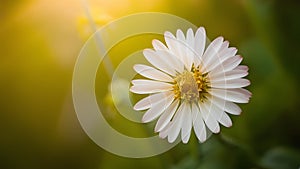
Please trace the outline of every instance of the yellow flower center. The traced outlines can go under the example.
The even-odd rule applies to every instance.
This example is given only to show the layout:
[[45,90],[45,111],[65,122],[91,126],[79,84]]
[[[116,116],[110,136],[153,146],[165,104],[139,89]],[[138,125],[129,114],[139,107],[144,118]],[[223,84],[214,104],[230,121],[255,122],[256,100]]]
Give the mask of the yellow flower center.
[[175,82],[173,87],[175,96],[175,98],[179,98],[184,101],[192,102],[203,101],[205,98],[204,94],[207,93],[207,90],[209,87],[208,79],[207,74],[203,74],[198,70],[200,69],[193,66],[191,71],[186,70],[181,74],[177,75],[174,79]]

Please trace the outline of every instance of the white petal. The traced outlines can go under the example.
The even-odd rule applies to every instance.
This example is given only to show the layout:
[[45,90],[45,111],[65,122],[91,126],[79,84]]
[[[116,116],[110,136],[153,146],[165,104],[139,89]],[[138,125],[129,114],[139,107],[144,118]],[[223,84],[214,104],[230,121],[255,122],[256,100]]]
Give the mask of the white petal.
[[145,57],[152,65],[161,70],[173,76],[175,76],[176,73],[175,70],[172,65],[168,64],[168,59],[167,57],[163,57],[159,55],[154,51],[150,49],[145,49],[143,52],[143,53]]
[[[184,144],[188,143],[191,133],[191,128],[186,135],[185,133],[186,136],[183,138],[182,137],[182,141]],[[191,126],[192,128],[192,125]]]
[[219,52],[220,50],[220,54],[221,53],[227,50],[229,45],[229,42],[228,41],[224,41],[221,46]]
[[232,102],[226,102],[225,107],[225,111],[228,113],[235,115],[240,115],[242,111],[240,107],[234,103]]
[[169,133],[169,130],[172,125],[172,122],[168,123],[166,127],[160,132],[159,133],[159,137],[163,139],[167,137]]
[[238,88],[245,87],[250,85],[250,81],[248,79],[238,78],[239,79],[234,79],[228,80],[224,79],[221,81],[212,81],[210,82],[210,86],[214,88],[223,88],[227,89]]
[[180,50],[177,51],[181,51],[175,56],[179,56],[179,58],[184,64],[187,70],[191,70],[191,67],[193,63],[194,57],[193,59],[193,55],[188,55],[190,54],[192,50],[190,48],[194,47],[189,45],[186,40],[183,33],[179,28],[176,33],[177,38],[178,42],[177,46]]
[[165,111],[160,117],[157,122],[155,128],[155,132],[159,132],[163,130],[170,122],[178,107],[179,101],[177,98]]
[[239,70],[248,71],[249,70],[248,66],[244,65],[240,65],[238,66],[233,70]]
[[192,122],[194,123],[196,119],[199,114],[197,114],[201,112],[200,111],[198,105],[197,103],[197,106],[194,102],[191,107]]
[[237,67],[241,62],[243,59],[240,55],[236,55],[236,56],[231,57],[223,62],[224,71],[228,71],[233,69]]
[[220,37],[216,38],[214,41],[213,40],[210,44],[203,55],[203,66],[201,68],[201,72],[207,72],[206,68],[209,63],[212,59],[218,59],[217,56],[219,50],[222,44],[224,39],[222,38],[224,37]]
[[[220,64],[225,60],[230,57],[234,56],[236,52],[233,51],[238,51],[234,48],[229,48],[223,49],[225,45],[226,47],[227,45],[227,43],[225,42],[221,42],[222,44],[218,51],[216,51],[216,54],[210,57],[210,59],[207,63],[205,68],[206,72],[208,72]],[[220,41],[222,40],[222,37],[219,37]]]
[[183,30],[177,29],[176,34],[177,40],[179,40],[181,42],[185,42],[185,37],[183,32],[181,31]]
[[206,102],[204,103],[199,103],[200,110],[202,115],[202,117],[205,123],[211,132],[216,133],[220,132],[220,127],[216,119],[214,118],[210,108],[210,105]]
[[185,105],[183,110],[184,114],[184,120],[182,124],[181,133],[181,138],[183,142],[183,143],[187,143],[190,137],[192,126],[192,120],[191,109],[189,104],[185,104],[186,106]]
[[220,54],[220,58],[222,58],[222,60],[225,60],[231,57],[235,56],[238,50],[234,47],[230,47],[230,48],[225,49],[219,52]]
[[238,55],[231,57],[226,60],[221,64],[213,69],[211,70],[211,74],[213,74],[221,72],[225,72],[231,70],[232,70],[238,66],[241,62],[242,61],[242,57]]
[[174,99],[174,94],[170,94],[167,98],[161,98],[161,101],[156,103],[156,104],[151,107],[143,116],[142,121],[145,123],[152,121],[162,114],[164,110],[165,111],[168,108],[173,101]]
[[222,51],[224,52],[220,52],[216,55],[217,57],[215,59],[211,60],[211,61],[206,67],[206,71],[208,72],[223,64],[223,62],[231,57],[235,56],[236,52],[237,54],[237,49],[235,48],[229,48],[225,50]]
[[168,135],[168,141],[169,143],[173,143],[176,139],[177,138],[180,131],[183,119],[184,114],[185,112],[183,111],[185,106],[186,106],[185,103],[182,103],[178,109],[178,110],[175,115],[173,120],[172,121],[172,125],[170,127]]
[[195,39],[193,31],[190,27],[187,31],[187,34],[186,41],[190,48],[191,47],[193,50],[194,46]]
[[153,85],[157,86],[155,85],[160,86],[158,85],[163,86],[173,86],[172,84],[164,82],[157,81],[153,80],[143,79],[135,79],[130,82],[134,85]]
[[152,42],[152,44],[155,50],[157,51],[161,50],[165,50],[168,51],[168,49],[161,41],[154,39]]
[[219,97],[209,96],[211,97],[207,97],[210,101],[221,109],[231,114],[235,115],[239,115],[241,112],[241,108],[237,105],[234,103],[227,101],[223,99],[217,98]]
[[249,91],[243,88],[239,88],[241,89],[231,89],[231,91],[239,92],[243,94],[249,98],[252,96],[252,93]]
[[155,94],[153,94],[149,96],[144,98],[137,102],[133,108],[135,109],[133,110],[144,110],[149,108],[153,105],[162,100],[161,99],[161,98],[165,98],[172,94],[174,92],[170,91],[166,91],[168,92],[163,92]]
[[229,115],[225,113],[225,112],[223,112],[219,120],[219,121],[223,126],[227,127],[231,127],[232,126],[232,122],[229,116],[227,116]]
[[204,142],[206,139],[206,128],[199,109],[194,103],[192,106],[192,114],[194,114],[193,119],[193,126],[195,133],[197,137],[200,142]]
[[173,82],[174,80],[168,75],[152,67],[140,64],[136,64],[135,66],[134,64],[134,70],[138,73],[145,77],[156,80],[160,81],[169,82]]
[[248,103],[250,96],[251,98],[251,93],[245,89],[211,89],[207,91],[211,94],[213,94],[212,95],[225,100],[234,102],[239,103]]
[[217,74],[209,75],[209,77],[211,82],[222,81],[225,79],[228,80],[236,79],[244,77],[248,75],[248,72],[244,70],[239,70],[233,69],[233,70],[225,72],[215,73]]
[[[151,107],[151,104],[148,97],[151,97],[149,96],[147,97],[146,97],[142,99],[138,102],[135,104],[133,108],[138,111],[139,110],[143,110],[147,109]],[[160,94],[159,92],[158,94]]]
[[221,109],[217,106],[208,100],[206,101],[209,102],[209,110],[213,117],[223,125],[226,127],[228,127],[232,126],[232,122],[228,115],[225,113],[223,109]]
[[186,55],[189,59],[188,68],[186,69],[191,70],[192,65],[195,59],[194,60],[196,53],[194,49],[194,45],[195,39],[194,34],[192,29],[190,28],[189,30],[188,28],[186,41],[187,45]]
[[181,52],[180,51],[180,50],[177,45],[178,43],[178,41],[176,37],[171,33],[167,31],[164,33],[164,37],[168,48],[173,55],[175,55]]
[[164,58],[167,59],[166,63],[168,63],[169,65],[173,65],[172,66],[177,72],[182,73],[184,70],[184,66],[183,62],[178,59],[178,58],[168,51],[164,51],[160,50],[160,51],[155,52],[162,57],[166,57]]
[[168,83],[161,82],[148,80],[133,80],[132,83],[134,84],[130,89],[131,92],[139,94],[147,94],[160,92],[169,91],[173,89],[173,85]]
[[202,27],[200,27],[196,32],[195,37],[195,41],[194,48],[197,55],[195,57],[195,66],[198,66],[202,61],[202,56],[204,52],[206,40],[206,33],[204,28]]

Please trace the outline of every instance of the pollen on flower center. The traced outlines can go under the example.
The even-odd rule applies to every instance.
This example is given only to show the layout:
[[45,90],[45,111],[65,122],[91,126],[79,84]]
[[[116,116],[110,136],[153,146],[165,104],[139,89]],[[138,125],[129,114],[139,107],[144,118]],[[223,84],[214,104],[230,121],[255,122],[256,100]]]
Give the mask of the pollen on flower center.
[[207,74],[202,75],[199,70],[199,69],[193,66],[191,71],[186,70],[182,73],[178,75],[174,78],[175,83],[173,87],[174,89],[175,97],[190,102],[201,101],[205,100],[204,93],[207,93],[208,85],[208,81]]

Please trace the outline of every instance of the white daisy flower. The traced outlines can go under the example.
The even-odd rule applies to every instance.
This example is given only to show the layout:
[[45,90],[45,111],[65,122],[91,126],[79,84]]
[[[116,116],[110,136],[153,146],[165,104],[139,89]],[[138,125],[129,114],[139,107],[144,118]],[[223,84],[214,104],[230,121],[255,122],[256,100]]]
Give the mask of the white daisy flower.
[[149,79],[136,79],[131,81],[133,85],[130,89],[131,92],[139,94],[151,94],[135,104],[134,110],[147,110],[143,116],[142,121],[146,123],[154,120],[158,118],[155,128],[155,132],[159,132],[161,138],[167,138],[170,143],[174,142],[181,131],[181,138],[183,143],[187,143],[190,137],[191,131],[193,129],[199,141],[203,142],[207,139],[209,130],[214,133],[220,133],[220,124],[226,127],[232,126],[232,122],[228,114],[239,115],[242,109],[234,103],[247,103],[252,94],[244,88],[251,83],[248,79],[242,78],[248,75],[248,67],[240,64],[242,60],[242,56],[236,55],[237,49],[229,46],[229,41],[224,41],[223,37],[219,37],[214,40],[206,47],[206,33],[204,28],[200,27],[194,35],[193,29],[188,29],[186,37],[181,30],[177,30],[176,37],[171,32],[165,32],[164,36],[166,45],[156,39],[152,42],[154,49],[145,49],[143,53],[145,57],[154,67],[141,64],[134,65],[134,70],[141,75]]

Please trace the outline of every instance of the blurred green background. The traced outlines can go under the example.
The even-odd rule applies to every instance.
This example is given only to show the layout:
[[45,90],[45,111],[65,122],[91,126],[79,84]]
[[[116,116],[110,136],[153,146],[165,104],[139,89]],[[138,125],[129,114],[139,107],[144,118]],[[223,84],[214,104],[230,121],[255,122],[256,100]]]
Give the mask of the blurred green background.
[[[85,169],[128,168],[163,168],[180,169],[184,168],[213,169],[261,169],[298,169],[300,165],[300,94],[299,90],[300,78],[299,66],[300,56],[299,52],[300,30],[300,1],[294,0],[281,1],[277,0],[188,0],[184,1],[172,0],[89,0],[85,1],[73,0],[13,0],[1,0],[0,5],[0,123],[1,136],[0,141],[0,168],[29,168],[33,169],[38,168],[50,169],[59,168]],[[250,73],[248,77],[252,83],[248,89],[252,92],[253,96],[249,104],[241,105],[243,112],[241,116],[232,117],[234,124],[230,129],[222,128],[222,133],[211,137],[205,144],[197,144],[193,135],[189,144],[185,145],[181,143],[171,150],[161,155],[143,159],[134,159],[124,158],[110,154],[99,147],[89,139],[80,126],[73,108],[71,88],[72,82],[72,71],[79,52],[84,43],[94,31],[87,14],[87,8],[92,19],[99,28],[103,25],[120,17],[139,12],[164,12],[173,14],[186,19],[198,26],[204,26],[211,40],[221,35],[231,42],[231,46],[236,46],[244,59],[243,63],[250,67]],[[151,47],[150,41],[153,37],[138,38],[127,41],[116,50],[111,51],[114,55],[130,53],[133,49],[127,46]],[[125,129],[117,123],[118,115],[113,108],[108,108],[106,117],[118,129]],[[129,134],[139,132],[134,130],[136,124],[131,124],[130,130],[124,131]],[[103,101],[111,104],[110,97]],[[98,88],[97,91],[106,90],[108,88]]]

